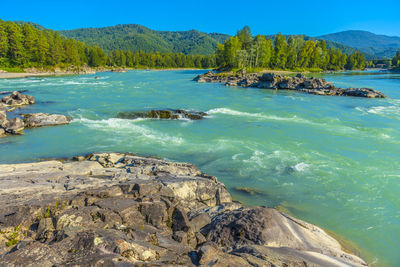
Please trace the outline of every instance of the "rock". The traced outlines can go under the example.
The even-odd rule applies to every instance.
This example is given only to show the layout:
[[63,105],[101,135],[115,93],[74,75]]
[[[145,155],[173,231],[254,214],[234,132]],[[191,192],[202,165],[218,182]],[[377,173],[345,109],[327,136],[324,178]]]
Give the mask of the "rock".
[[1,100],[5,105],[10,106],[11,106],[30,105],[35,103],[34,97],[32,96],[26,95],[21,93],[17,91],[15,91],[10,95],[12,96],[4,96]]
[[239,192],[245,193],[249,195],[264,195],[262,194],[264,193],[259,190],[247,187],[235,187],[235,190]]
[[349,89],[344,89],[341,93],[341,95],[348,96],[362,97],[373,98],[384,98],[386,97],[384,94],[373,89],[367,88],[347,88]]
[[247,76],[247,72],[246,69],[240,69],[240,70],[236,72],[236,76],[240,77],[244,78],[243,77]]
[[123,73],[127,72],[127,70],[122,68],[118,68],[116,69],[112,69],[111,72],[118,72]]
[[208,213],[202,213],[198,215],[191,218],[189,223],[194,232],[199,232],[202,228],[211,223],[211,218]]
[[203,117],[209,115],[203,112],[202,112],[179,110],[152,110],[148,112],[121,112],[117,114],[117,118],[128,119],[146,118],[161,119],[172,119],[170,120],[182,119],[199,120],[205,118]]
[[33,113],[31,114],[22,114],[23,119],[26,128],[38,127],[47,126],[53,126],[67,124],[71,121],[71,118],[64,115],[55,114],[39,113]]
[[5,121],[4,120],[1,126],[4,128],[5,132],[12,134],[17,134],[23,131],[24,129],[24,122],[19,118],[14,118]]
[[262,75],[252,74],[247,74],[243,69],[235,74],[217,74],[213,72],[208,72],[202,75],[199,75],[193,80],[199,82],[218,83],[222,83],[229,86],[256,87],[262,89],[291,90],[299,91],[310,94],[336,96],[351,96],[373,98],[385,98],[386,96],[382,93],[372,89],[366,88],[351,88],[345,89],[337,88],[331,83],[322,78],[313,78],[315,77],[308,78],[301,74],[298,74],[294,77],[281,75],[274,73],[263,73]]
[[224,185],[218,182],[216,178],[203,173],[191,164],[165,161],[161,159],[140,157],[133,154],[109,153],[96,153],[85,156],[77,156],[78,161],[49,161],[19,164],[0,164],[0,262],[0,266],[18,266],[28,263],[37,266],[101,266],[117,264],[121,266],[194,266],[198,265],[215,266],[284,266],[288,265],[311,266],[366,266],[361,258],[343,252],[338,242],[317,227],[266,207],[245,208],[239,202],[233,202]]

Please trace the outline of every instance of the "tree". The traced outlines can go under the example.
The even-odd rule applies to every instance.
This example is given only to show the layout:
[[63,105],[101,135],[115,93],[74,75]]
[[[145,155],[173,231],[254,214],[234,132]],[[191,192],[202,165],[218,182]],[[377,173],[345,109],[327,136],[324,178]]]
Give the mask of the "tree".
[[241,48],[245,50],[248,49],[251,44],[252,40],[253,40],[250,28],[248,27],[250,26],[245,26],[244,28],[238,31],[236,35],[239,39],[239,40],[242,45],[242,47]]
[[224,48],[224,56],[226,64],[226,66],[232,67],[232,68],[237,66],[237,53],[240,49],[241,50],[242,45],[239,38],[236,36],[234,37],[230,37],[228,41],[225,43]]
[[400,49],[395,55],[392,60],[392,65],[395,67],[400,67]]
[[285,69],[287,57],[287,45],[286,38],[280,33],[279,32],[275,38],[274,43],[275,49],[274,60],[273,62],[276,68],[278,68]]
[[23,60],[24,54],[23,39],[23,35],[20,27],[14,23],[12,22],[7,22],[6,25],[6,32],[8,41],[8,45],[7,56],[9,58],[9,62],[14,65],[20,65],[24,63]]

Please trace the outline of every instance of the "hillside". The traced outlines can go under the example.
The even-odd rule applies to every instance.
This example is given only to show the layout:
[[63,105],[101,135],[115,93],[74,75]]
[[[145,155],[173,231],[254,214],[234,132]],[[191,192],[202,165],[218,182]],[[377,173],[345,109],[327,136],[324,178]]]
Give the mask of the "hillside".
[[[326,44],[328,49],[334,48],[334,49],[338,48],[343,52],[348,55],[349,55],[358,50],[340,43],[328,40],[325,40]],[[285,35],[286,38],[288,38],[291,36],[299,36],[303,38],[304,38],[305,41],[310,40],[322,40],[319,38],[313,37],[305,35]],[[273,39],[276,37],[276,33],[275,35],[266,35],[266,38]],[[366,55],[367,57],[369,56],[367,55]]]
[[400,49],[400,37],[393,36],[379,35],[370,32],[364,31],[354,30],[346,31],[324,35],[315,38],[327,40],[343,44],[344,45],[358,49],[364,53],[374,55],[375,58],[391,58],[395,55],[396,51]]
[[99,28],[84,28],[72,30],[68,30],[60,31],[61,34],[68,38],[73,38],[77,40],[82,41],[90,45],[98,45],[107,52],[118,49],[123,50],[129,50],[133,52],[139,51],[150,52],[175,53],[213,55],[217,44],[224,41],[230,37],[228,35],[215,33],[208,34],[195,30],[171,32],[173,31],[156,31],[140,25],[134,24],[126,24],[109,27]]

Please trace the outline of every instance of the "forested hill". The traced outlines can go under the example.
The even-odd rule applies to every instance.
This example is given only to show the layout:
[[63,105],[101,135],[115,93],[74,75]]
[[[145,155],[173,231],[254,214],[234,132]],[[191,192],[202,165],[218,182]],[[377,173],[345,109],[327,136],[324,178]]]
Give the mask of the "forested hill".
[[[344,53],[347,55],[350,55],[356,52],[357,52],[357,50],[357,49],[350,47],[340,43],[324,39],[327,47],[329,49],[333,48],[334,49],[339,49]],[[322,38],[318,38],[305,35],[285,35],[286,38],[292,37],[296,38],[297,37],[303,38],[305,41],[309,40],[313,41],[317,41],[322,40]],[[277,35],[276,34],[274,35],[266,35],[266,38],[269,39],[274,40]],[[366,53],[364,53],[367,59],[370,58],[374,57],[373,56]],[[360,51],[358,51],[358,52],[362,52]]]
[[137,24],[127,24],[109,27],[99,28],[86,28],[60,31],[60,33],[66,37],[82,41],[89,45],[99,45],[105,52],[109,52],[115,50],[154,52],[169,53],[175,53],[209,55],[214,54],[218,43],[222,43],[230,37],[224,34],[212,33],[208,34],[195,30],[171,32],[173,31],[156,31]]
[[[106,52],[117,50],[131,51],[134,52],[139,51],[150,52],[194,54],[209,55],[214,54],[218,43],[224,43],[230,36],[225,34],[215,33],[207,34],[196,30],[184,31],[155,31],[141,25],[133,24],[127,24],[109,27],[99,28],[86,28],[71,30],[60,31],[61,34],[69,38],[73,38],[77,40],[82,41],[90,45],[98,45]],[[353,54],[357,49],[336,42],[327,40],[326,43],[328,48],[338,48],[348,55]],[[306,40],[315,40],[317,39],[309,36],[300,35]],[[275,39],[275,35],[268,35],[267,38]],[[367,58],[373,57],[366,53]]]
[[345,31],[331,34],[323,35],[316,38],[320,39],[329,40],[335,42],[348,46],[355,48],[367,54],[373,55],[376,58],[392,58],[395,54],[400,48],[400,37],[393,36],[379,35],[366,31],[353,30],[349,31]]

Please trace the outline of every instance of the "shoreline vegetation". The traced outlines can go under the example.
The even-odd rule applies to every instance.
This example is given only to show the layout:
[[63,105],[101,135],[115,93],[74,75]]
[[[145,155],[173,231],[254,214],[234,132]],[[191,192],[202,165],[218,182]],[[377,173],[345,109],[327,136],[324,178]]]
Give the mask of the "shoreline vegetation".
[[340,243],[321,228],[271,208],[263,207],[246,207],[234,201],[223,184],[214,177],[201,172],[192,163],[172,162],[157,158],[143,157],[127,153],[94,153],[67,160],[52,160],[29,163],[0,165],[0,179],[7,189],[2,189],[1,212],[9,214],[2,222],[0,237],[0,250],[4,255],[0,260],[0,264],[15,265],[37,259],[36,264],[48,265],[72,262],[76,264],[115,263],[132,263],[196,266],[215,264],[216,260],[220,266],[312,265],[327,266],[367,266],[367,262],[356,256],[345,252]]

